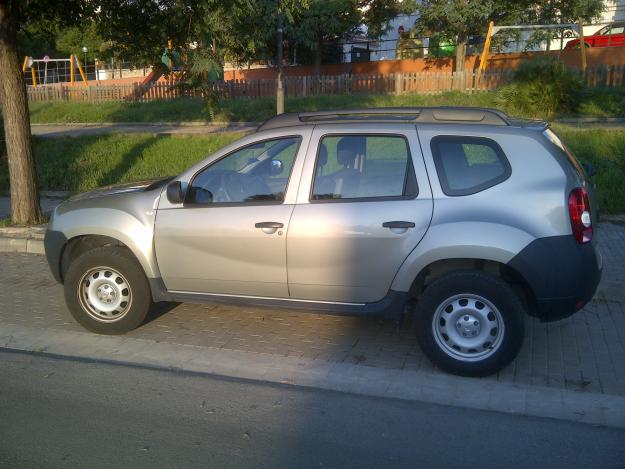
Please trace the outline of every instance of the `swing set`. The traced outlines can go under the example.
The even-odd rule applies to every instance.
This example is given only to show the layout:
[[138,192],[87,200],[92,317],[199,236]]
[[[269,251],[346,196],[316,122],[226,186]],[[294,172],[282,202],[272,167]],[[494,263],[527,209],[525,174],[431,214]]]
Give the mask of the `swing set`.
[[69,58],[53,59],[46,56],[41,59],[34,59],[28,56],[25,57],[22,68],[23,73],[27,75],[27,71],[29,68],[33,87],[37,87],[39,84],[44,85],[69,82],[72,87],[76,81],[76,69],[77,69],[84,84],[88,86],[88,81],[77,55],[71,54]]

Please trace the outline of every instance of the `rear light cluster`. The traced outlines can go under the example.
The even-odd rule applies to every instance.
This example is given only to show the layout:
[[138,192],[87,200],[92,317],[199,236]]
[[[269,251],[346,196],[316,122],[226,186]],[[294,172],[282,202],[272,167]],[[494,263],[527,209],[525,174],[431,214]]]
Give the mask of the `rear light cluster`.
[[591,242],[593,234],[590,205],[587,191],[582,188],[575,188],[570,193],[568,202],[569,204],[569,212],[573,235],[577,242],[581,244]]

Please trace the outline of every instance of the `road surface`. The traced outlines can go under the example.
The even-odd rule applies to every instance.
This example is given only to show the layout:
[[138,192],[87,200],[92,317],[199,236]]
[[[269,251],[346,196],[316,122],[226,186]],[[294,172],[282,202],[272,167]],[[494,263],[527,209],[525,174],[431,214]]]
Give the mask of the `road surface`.
[[36,355],[0,352],[0,467],[271,467],[356,467],[480,467],[528,468],[623,467],[625,463],[625,432],[581,424],[386,399],[376,399],[325,391],[129,367],[47,358]]

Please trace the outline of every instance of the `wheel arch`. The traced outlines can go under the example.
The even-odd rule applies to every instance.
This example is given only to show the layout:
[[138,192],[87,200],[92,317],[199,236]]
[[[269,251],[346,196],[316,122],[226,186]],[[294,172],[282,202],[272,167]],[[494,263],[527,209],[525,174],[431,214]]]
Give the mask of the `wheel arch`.
[[59,270],[61,277],[64,281],[67,270],[73,261],[84,253],[97,247],[112,246],[117,246],[127,250],[139,264],[147,277],[150,277],[149,265],[142,255],[137,255],[136,250],[118,238],[112,236],[100,234],[82,234],[74,236],[67,240],[62,249],[59,261],[60,263]]
[[513,287],[513,288],[521,298],[528,311],[533,311],[536,303],[536,297],[529,283],[520,272],[505,263],[491,259],[463,257],[457,258],[447,258],[437,259],[422,267],[420,271],[415,276],[410,287],[410,297],[417,297],[435,280],[451,272],[474,270],[485,272],[500,278]]

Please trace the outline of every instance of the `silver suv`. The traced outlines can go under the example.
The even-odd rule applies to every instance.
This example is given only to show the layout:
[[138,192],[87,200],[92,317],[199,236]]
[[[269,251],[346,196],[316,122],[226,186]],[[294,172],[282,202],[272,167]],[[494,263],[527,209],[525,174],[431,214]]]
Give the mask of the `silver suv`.
[[75,319],[87,329],[104,334],[126,333],[143,323],[152,302],[222,302],[400,319],[407,310],[414,310],[417,339],[433,363],[452,373],[477,376],[495,373],[513,360],[523,343],[525,314],[551,321],[571,315],[592,299],[601,276],[602,261],[595,247],[593,191],[584,169],[546,123],[514,120],[497,110],[469,108],[388,108],[277,115],[263,124],[256,131],[208,157],[175,178],[104,188],[71,198],[54,210],[45,239],[47,259],[56,280],[64,283],[66,302]]

